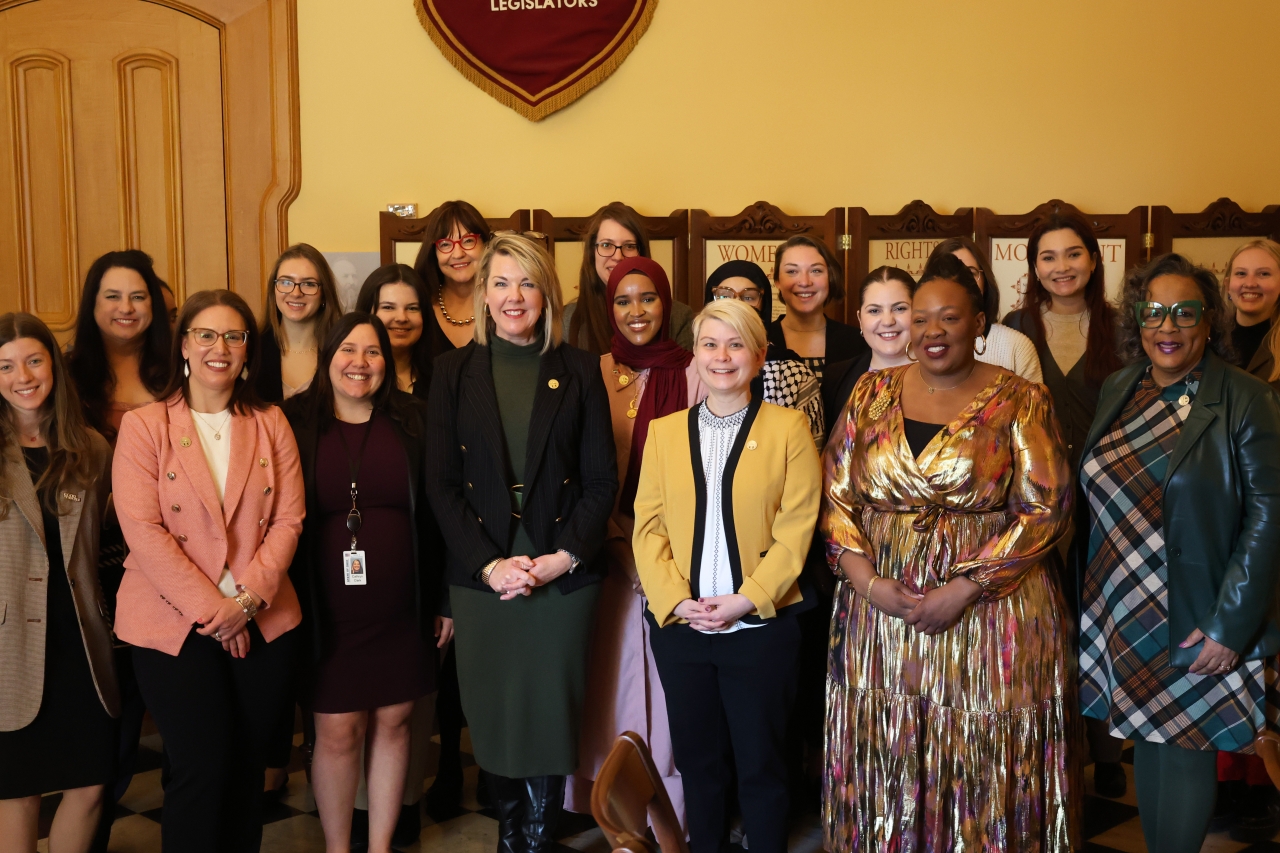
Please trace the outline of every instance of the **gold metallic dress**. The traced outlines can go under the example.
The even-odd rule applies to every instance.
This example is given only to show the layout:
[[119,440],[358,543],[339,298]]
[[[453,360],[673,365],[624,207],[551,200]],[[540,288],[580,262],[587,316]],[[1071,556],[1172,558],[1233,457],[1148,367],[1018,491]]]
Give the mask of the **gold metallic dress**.
[[871,607],[844,582],[836,589],[829,654],[823,811],[827,851],[1068,851],[1077,837],[1078,772],[1069,755],[1076,723],[1073,640],[1058,579],[1056,543],[1069,526],[1069,470],[1047,390],[1003,371],[914,458],[904,433],[900,393],[907,366],[869,373],[860,380],[826,450],[822,525],[832,566],[846,548],[869,558],[879,574],[921,592],[963,575],[983,586],[984,593],[949,631],[930,637]]

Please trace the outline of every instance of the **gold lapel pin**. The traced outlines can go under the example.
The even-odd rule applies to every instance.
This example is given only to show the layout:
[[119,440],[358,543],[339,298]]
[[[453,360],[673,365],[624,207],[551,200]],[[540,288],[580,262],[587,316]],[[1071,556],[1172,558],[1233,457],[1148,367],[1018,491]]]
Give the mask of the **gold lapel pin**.
[[559,384],[558,380],[553,378],[548,381],[548,387],[554,390],[559,388]]
[[180,439],[180,443],[182,447],[186,448],[191,446],[191,440],[185,436]]

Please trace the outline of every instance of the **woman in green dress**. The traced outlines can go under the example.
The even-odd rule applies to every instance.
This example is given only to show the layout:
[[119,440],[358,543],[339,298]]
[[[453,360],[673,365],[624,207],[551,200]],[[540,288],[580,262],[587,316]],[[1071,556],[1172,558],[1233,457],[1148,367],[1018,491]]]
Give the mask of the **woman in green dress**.
[[561,810],[566,776],[576,769],[588,646],[599,588],[606,571],[602,548],[617,488],[616,463],[608,401],[597,357],[562,343],[560,290],[552,260],[540,245],[520,235],[498,234],[486,247],[477,272],[475,341],[436,360],[430,395],[426,474],[430,499],[447,542],[447,564],[462,703],[469,724],[475,757],[485,774],[500,818],[499,853],[538,853],[554,845],[554,824]]

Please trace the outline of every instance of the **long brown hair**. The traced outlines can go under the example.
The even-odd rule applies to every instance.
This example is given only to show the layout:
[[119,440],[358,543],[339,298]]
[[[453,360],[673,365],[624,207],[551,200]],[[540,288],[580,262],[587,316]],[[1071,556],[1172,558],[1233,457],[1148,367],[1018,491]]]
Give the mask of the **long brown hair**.
[[[315,267],[320,288],[321,305],[314,319],[313,338],[318,342],[325,340],[342,315],[342,310],[333,273],[322,253],[309,244],[299,243],[289,247],[278,258],[268,279],[268,297],[264,306],[264,316],[258,328],[265,335],[269,329],[283,353],[288,343],[283,327],[281,312],[276,303],[275,283],[280,267],[285,261],[293,259],[305,259]],[[184,327],[180,320],[178,328],[180,332]]]
[[255,389],[261,359],[262,335],[254,330],[254,321],[251,310],[242,297],[232,291],[220,289],[198,291],[185,301],[180,311],[173,340],[171,359],[174,368],[168,385],[157,399],[167,400],[180,393],[189,404],[188,379],[183,368],[182,343],[191,324],[202,311],[215,306],[230,307],[239,314],[248,334],[245,357],[246,376],[236,378],[229,405],[237,414],[248,415],[252,410],[268,408],[259,398]]
[[[40,411],[40,433],[48,448],[49,464],[35,485],[47,509],[58,515],[58,496],[62,491],[77,492],[91,485],[97,474],[92,468],[92,449],[91,430],[86,421],[76,389],[54,336],[41,320],[29,313],[8,313],[0,317],[0,347],[23,337],[37,340],[48,351],[53,377],[53,387]],[[0,456],[6,464],[0,467],[0,519],[6,518],[13,500],[8,480],[9,447],[20,447],[11,407],[5,403],[0,419]]]
[[570,321],[568,343],[598,355],[609,351],[612,339],[612,328],[609,321],[605,282],[600,279],[595,265],[596,255],[595,245],[602,224],[606,221],[613,221],[634,235],[640,257],[650,257],[649,239],[640,215],[628,205],[614,201],[600,208],[590,220],[584,233],[583,256],[579,274],[579,288],[576,308]]
[[1036,272],[1036,261],[1039,243],[1045,234],[1060,230],[1071,230],[1079,237],[1095,262],[1094,270],[1085,288],[1085,300],[1089,316],[1089,328],[1086,341],[1085,364],[1085,377],[1090,384],[1100,385],[1106,377],[1123,366],[1118,350],[1117,333],[1119,319],[1114,308],[1107,300],[1104,269],[1099,243],[1091,228],[1084,219],[1070,212],[1059,212],[1049,216],[1032,231],[1027,244],[1028,281],[1024,304],[1032,325],[1033,336],[1039,343],[1047,340],[1042,313],[1052,300],[1052,296],[1040,281]]

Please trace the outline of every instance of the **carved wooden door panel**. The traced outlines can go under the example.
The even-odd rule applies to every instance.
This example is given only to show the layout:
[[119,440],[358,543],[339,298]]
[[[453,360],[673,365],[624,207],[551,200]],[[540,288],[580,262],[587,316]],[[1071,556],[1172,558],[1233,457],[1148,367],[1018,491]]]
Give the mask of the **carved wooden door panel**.
[[142,0],[38,0],[0,10],[0,66],[4,83],[4,107],[0,114],[0,311],[25,310],[36,314],[58,331],[71,327],[84,275],[96,257],[110,250],[139,247],[153,256],[158,271],[181,298],[194,290],[228,286],[228,254],[220,33],[216,27],[182,11]]

